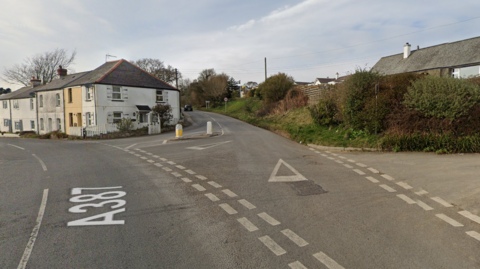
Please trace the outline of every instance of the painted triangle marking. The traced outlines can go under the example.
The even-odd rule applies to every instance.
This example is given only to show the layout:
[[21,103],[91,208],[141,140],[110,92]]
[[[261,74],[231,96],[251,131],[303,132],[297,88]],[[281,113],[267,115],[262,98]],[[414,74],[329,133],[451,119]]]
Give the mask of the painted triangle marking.
[[[303,181],[307,181],[308,179],[306,178],[290,165],[281,159],[280,158],[274,169],[268,181],[269,182],[290,182]],[[282,164],[292,171],[295,175],[289,176],[276,176],[276,175]]]
[[198,150],[202,150],[217,146],[231,142],[233,141],[226,141],[224,142],[215,143],[203,145],[198,146],[188,147],[186,149]]

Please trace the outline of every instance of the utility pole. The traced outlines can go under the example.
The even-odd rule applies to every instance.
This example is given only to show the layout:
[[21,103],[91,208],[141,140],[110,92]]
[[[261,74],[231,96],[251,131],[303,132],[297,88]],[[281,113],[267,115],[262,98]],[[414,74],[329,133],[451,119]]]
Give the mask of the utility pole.
[[265,82],[267,79],[267,60],[265,56]]

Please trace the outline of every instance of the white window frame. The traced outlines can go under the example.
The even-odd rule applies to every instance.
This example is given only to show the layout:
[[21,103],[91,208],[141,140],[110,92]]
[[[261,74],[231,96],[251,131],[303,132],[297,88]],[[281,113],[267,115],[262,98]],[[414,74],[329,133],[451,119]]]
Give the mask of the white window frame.
[[39,98],[39,107],[43,107],[43,95],[40,95]]
[[60,107],[61,103],[61,100],[60,95],[58,92],[55,96],[56,103],[56,107]]
[[43,130],[41,131],[45,130],[44,119],[42,118],[40,118],[40,130]]
[[[123,116],[123,112],[119,111],[120,112],[113,112],[113,123],[116,124],[116,123],[121,121]],[[120,116],[117,115],[117,116],[114,114],[119,114]]]
[[4,119],[4,125],[5,127],[9,127],[10,123],[10,120],[8,119]]
[[30,109],[33,110],[34,110],[34,100],[32,97],[30,100]]
[[31,129],[34,130],[35,128],[35,121],[33,120],[30,121],[31,125]]
[[90,88],[86,88],[86,99],[87,101],[91,101],[93,98],[92,99],[93,95],[93,91],[91,87]]
[[19,104],[18,100],[13,100],[13,108],[15,109],[19,109]]
[[15,126],[15,130],[20,130],[20,122],[19,121],[15,121],[14,128]]
[[61,123],[61,119],[59,118],[58,117],[56,121],[57,129],[57,130],[61,131],[62,128]]
[[8,102],[7,101],[3,101],[2,103],[3,105],[3,109],[8,109]]
[[[112,86],[112,100],[122,100],[122,91],[121,86]],[[120,97],[119,98],[115,98],[116,95]],[[118,92],[115,91],[118,90]]]
[[[165,100],[163,94],[163,90],[156,90],[156,102],[159,103],[165,102]],[[162,98],[159,98],[160,97]]]

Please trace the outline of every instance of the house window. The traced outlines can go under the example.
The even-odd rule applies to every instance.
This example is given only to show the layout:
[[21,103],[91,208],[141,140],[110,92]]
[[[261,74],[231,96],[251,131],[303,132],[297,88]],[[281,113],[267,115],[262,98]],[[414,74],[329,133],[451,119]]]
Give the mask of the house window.
[[42,107],[43,107],[43,95],[40,95],[39,98],[39,106]]
[[86,113],[86,118],[87,126],[92,126],[93,124],[92,125],[93,120],[92,113],[88,113],[90,112]]
[[157,103],[162,102],[164,102],[163,93],[163,91],[161,90],[156,90],[156,101]]
[[52,131],[53,129],[53,123],[52,118],[49,118],[48,121],[48,131]]
[[8,119],[4,119],[4,126],[7,127],[9,126],[9,120]]
[[40,130],[44,131],[42,130],[46,129],[44,127],[44,119],[42,118],[40,118]]
[[31,121],[31,129],[34,130],[35,128],[35,121],[31,120],[30,123]]
[[87,88],[86,91],[86,100],[92,100],[92,88]]
[[20,123],[21,122],[17,121],[15,123],[15,128],[16,130],[20,130]]
[[56,106],[59,107],[60,107],[60,94],[57,93],[56,96]]
[[19,109],[19,104],[18,100],[13,100],[13,108],[18,109]]
[[72,127],[73,127],[73,113],[69,113],[69,126]]
[[30,109],[33,110],[34,110],[34,99],[30,99]]
[[62,129],[61,124],[61,119],[57,119],[57,130],[61,131],[61,127]]
[[72,88],[69,88],[68,91],[68,102],[71,103],[73,102],[72,92]]
[[112,97],[113,100],[121,100],[122,98],[121,87],[119,86],[113,86]]
[[6,101],[1,102],[3,103],[3,109],[8,109],[8,102]]
[[122,112],[113,112],[113,122],[116,123],[121,122],[122,118]]

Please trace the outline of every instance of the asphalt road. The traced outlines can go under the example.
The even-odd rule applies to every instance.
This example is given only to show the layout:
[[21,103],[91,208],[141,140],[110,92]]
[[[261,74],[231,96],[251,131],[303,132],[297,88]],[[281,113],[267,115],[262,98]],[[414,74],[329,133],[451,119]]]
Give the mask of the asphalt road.
[[[404,182],[399,182],[354,159],[355,155],[317,151],[261,129],[221,115],[195,111],[188,113],[196,123],[184,130],[185,140],[174,140],[174,133],[167,133],[153,136],[99,141],[59,141],[5,138],[0,139],[0,268],[394,268],[479,268],[480,226],[473,217],[467,218],[460,214],[458,208],[434,200]],[[207,121],[212,121],[216,136],[204,137]]]

